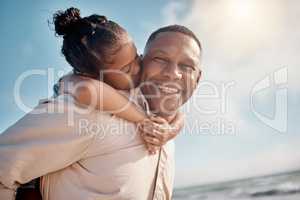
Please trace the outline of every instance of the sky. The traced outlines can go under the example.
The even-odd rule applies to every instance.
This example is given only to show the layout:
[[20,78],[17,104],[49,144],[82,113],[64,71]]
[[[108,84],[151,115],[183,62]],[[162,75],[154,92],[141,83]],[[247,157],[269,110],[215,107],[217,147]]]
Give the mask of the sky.
[[[164,25],[179,24],[187,26],[199,37],[203,47],[201,68],[203,72],[200,84],[193,97],[182,109],[186,117],[185,128],[176,139],[176,165],[175,186],[178,187],[216,182],[300,169],[300,134],[297,126],[300,121],[300,79],[299,57],[300,47],[300,28],[298,20],[300,16],[300,2],[296,0],[215,0],[194,0],[171,1],[165,0],[141,1],[136,0],[122,1],[70,1],[46,1],[28,0],[26,1],[1,1],[0,11],[1,37],[0,55],[2,68],[0,89],[2,93],[0,100],[0,131],[2,132],[25,114],[27,110],[37,105],[39,99],[52,95],[51,85],[48,87],[46,75],[38,75],[27,77],[18,88],[19,80],[28,72],[53,74],[54,83],[64,73],[72,70],[60,53],[62,40],[54,35],[53,26],[47,22],[55,11],[73,6],[80,9],[82,16],[93,14],[105,15],[123,26],[132,36],[141,54],[145,43],[151,32]],[[15,95],[16,88],[20,90],[20,97]],[[18,98],[22,99],[23,105],[18,104]]]

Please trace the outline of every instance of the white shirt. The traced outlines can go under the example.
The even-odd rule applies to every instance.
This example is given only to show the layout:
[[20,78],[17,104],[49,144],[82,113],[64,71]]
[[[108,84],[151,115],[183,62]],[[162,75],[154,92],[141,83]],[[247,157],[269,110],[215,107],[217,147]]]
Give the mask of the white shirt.
[[[130,200],[171,199],[174,176],[174,143],[170,140],[162,149],[160,155],[149,155],[139,135],[134,124],[95,110],[85,114],[74,111],[78,109],[75,102],[70,101],[70,96],[64,95],[56,98],[47,103],[42,103],[16,123],[0,135],[0,200],[14,200],[14,192],[18,186],[38,177],[42,176],[40,188],[44,200],[63,200],[67,199],[80,200]],[[146,104],[145,100],[141,98],[140,92],[137,88],[134,92],[134,97]],[[47,109],[53,113],[32,114],[39,109]]]

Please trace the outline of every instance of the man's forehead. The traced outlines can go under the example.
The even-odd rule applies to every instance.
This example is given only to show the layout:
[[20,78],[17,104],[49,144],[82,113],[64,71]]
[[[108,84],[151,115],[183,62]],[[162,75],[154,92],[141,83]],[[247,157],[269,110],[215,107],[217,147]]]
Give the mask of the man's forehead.
[[196,49],[200,51],[200,49],[198,46],[197,42],[191,36],[178,32],[160,32],[162,33],[158,33],[154,39],[148,43],[147,48],[150,49],[154,48],[158,46],[166,44],[174,46],[177,45],[188,45],[192,48]]
[[174,32],[162,32],[157,35],[147,46],[145,53],[163,53],[168,54],[168,52],[173,50],[178,49],[182,50],[183,53],[187,53],[188,55],[193,57],[193,59],[198,60],[200,59],[200,49],[196,41],[191,37],[182,33]]

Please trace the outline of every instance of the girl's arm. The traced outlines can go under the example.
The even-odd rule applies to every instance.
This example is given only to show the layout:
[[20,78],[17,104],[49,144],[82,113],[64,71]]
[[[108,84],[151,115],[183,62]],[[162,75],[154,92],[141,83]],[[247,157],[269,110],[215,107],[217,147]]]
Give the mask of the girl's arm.
[[136,106],[134,103],[132,103],[124,96],[115,89],[107,84],[101,81],[86,77],[72,74],[63,77],[60,81],[59,93],[70,93],[76,100],[79,104],[83,105],[114,114],[118,117],[132,122],[137,123],[147,119],[147,117],[144,111]]
[[148,118],[144,111],[139,108],[133,103],[132,103],[124,96],[117,91],[117,90],[105,83],[97,80],[82,76],[72,74],[62,77],[58,93],[70,93],[80,105],[91,106],[96,109],[114,114],[118,117],[134,123],[138,123],[142,138],[143,138],[150,153],[155,153],[159,146],[163,145],[168,141],[174,138],[179,133],[183,126],[184,122],[183,115],[179,111],[174,120],[170,124],[164,119],[160,117],[153,117],[149,119]]

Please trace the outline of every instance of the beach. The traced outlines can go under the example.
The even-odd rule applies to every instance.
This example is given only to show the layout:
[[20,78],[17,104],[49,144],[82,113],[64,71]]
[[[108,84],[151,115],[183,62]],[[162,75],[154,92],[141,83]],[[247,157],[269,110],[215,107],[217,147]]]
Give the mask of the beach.
[[295,172],[291,172],[279,174],[265,176],[233,181],[214,184],[205,185],[197,186],[175,189],[173,197],[174,200],[253,200],[300,200],[300,171]]

